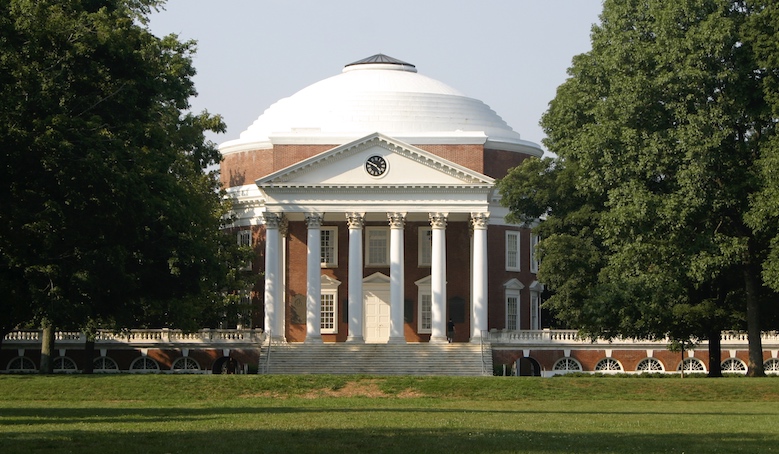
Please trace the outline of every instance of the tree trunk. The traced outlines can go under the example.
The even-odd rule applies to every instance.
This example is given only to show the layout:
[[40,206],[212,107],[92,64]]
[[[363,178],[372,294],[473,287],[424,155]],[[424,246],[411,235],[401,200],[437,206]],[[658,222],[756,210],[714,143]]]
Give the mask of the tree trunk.
[[83,374],[93,374],[94,366],[93,362],[94,358],[95,344],[95,337],[87,332],[84,350],[84,365],[82,371]]
[[42,374],[49,374],[53,373],[54,362],[54,358],[53,354],[54,350],[54,325],[49,321],[44,321],[42,328],[41,351],[40,368],[39,372]]
[[754,273],[750,264],[746,264],[743,271],[744,276],[747,311],[748,335],[749,356],[747,376],[754,377],[760,377],[765,376],[763,364],[763,353],[761,336],[760,315],[760,303],[758,293],[758,286],[760,285],[755,278],[756,274]]
[[721,330],[717,329],[715,331],[713,328],[708,337],[708,377],[713,378],[718,377],[722,377],[721,360]]

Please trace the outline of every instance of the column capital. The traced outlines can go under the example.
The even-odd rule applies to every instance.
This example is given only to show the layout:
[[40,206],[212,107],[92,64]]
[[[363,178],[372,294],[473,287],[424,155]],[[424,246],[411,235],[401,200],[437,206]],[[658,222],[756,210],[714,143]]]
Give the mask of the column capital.
[[278,229],[280,222],[282,218],[282,214],[278,213],[269,212],[265,212],[261,215],[262,221],[266,228]]
[[391,213],[387,213],[389,221],[389,224],[392,229],[403,229],[405,226],[405,219],[406,213],[393,212]]
[[364,225],[364,213],[359,213],[354,212],[350,213],[345,213],[349,230],[350,229],[362,229]]
[[308,213],[305,217],[306,223],[308,228],[317,228],[321,227],[323,220],[323,215],[319,213]]
[[287,237],[289,232],[289,221],[287,217],[282,214],[279,221],[278,226],[280,233],[282,237]]
[[430,223],[433,229],[445,229],[447,225],[448,213],[442,213],[429,213],[429,217]]
[[487,213],[471,213],[471,224],[474,229],[486,229],[488,224],[490,213],[486,212]]

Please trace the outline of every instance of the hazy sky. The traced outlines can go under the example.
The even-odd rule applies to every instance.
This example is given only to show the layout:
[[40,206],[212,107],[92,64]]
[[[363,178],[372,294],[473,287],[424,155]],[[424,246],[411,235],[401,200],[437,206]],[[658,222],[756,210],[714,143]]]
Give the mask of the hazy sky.
[[223,115],[228,127],[226,134],[210,138],[219,143],[234,139],[273,103],[323,79],[340,73],[344,65],[380,52],[415,65],[419,73],[441,81],[471,97],[481,100],[491,107],[524,139],[539,143],[544,135],[538,123],[559,85],[564,81],[573,56],[590,50],[590,31],[602,9],[601,0],[396,0],[390,1],[346,0],[169,0],[165,10],[152,15],[150,26],[156,35],[178,34],[181,39],[195,39],[199,44],[194,62],[198,73],[194,79],[199,96],[191,102],[195,112],[205,110]]

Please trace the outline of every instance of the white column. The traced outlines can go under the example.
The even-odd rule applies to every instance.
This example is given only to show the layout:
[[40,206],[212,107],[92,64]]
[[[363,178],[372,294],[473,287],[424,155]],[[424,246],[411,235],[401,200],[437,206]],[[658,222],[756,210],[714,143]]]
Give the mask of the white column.
[[483,331],[488,329],[488,290],[487,279],[488,275],[487,256],[487,229],[489,213],[471,213],[471,219],[473,230],[473,282],[471,303],[472,307],[471,322],[472,331],[471,338],[471,342],[479,342]]
[[404,241],[405,213],[388,213],[390,228],[390,332],[389,343],[405,343],[404,328]]
[[431,274],[431,314],[432,318],[431,334],[430,343],[442,343],[447,342],[446,331],[446,300],[447,296],[446,289],[446,235],[447,213],[431,213],[429,216],[432,229]]
[[348,280],[348,331],[347,342],[360,343],[364,342],[363,331],[363,239],[364,213],[347,213],[346,216],[348,225],[349,239]]
[[280,283],[279,268],[280,259],[279,248],[279,222],[280,218],[277,213],[264,212],[262,216],[263,222],[265,229],[265,261],[264,294],[264,304],[265,308],[264,327],[265,331],[270,331],[273,338],[277,337],[279,333],[276,333],[278,313],[277,313]]
[[307,315],[306,319],[307,331],[305,343],[322,343],[321,332],[321,230],[322,216],[319,214],[310,214],[306,216],[307,230],[307,303],[306,305]]
[[273,337],[279,342],[286,342],[286,334],[285,330],[286,324],[286,307],[285,303],[286,277],[285,273],[287,260],[286,243],[286,239],[288,236],[288,219],[282,213],[279,223],[279,261],[277,285],[276,314]]

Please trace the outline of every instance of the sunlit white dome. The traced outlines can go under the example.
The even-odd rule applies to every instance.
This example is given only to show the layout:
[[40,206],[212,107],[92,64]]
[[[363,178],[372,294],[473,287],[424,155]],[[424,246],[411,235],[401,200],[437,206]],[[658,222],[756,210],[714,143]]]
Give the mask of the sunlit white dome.
[[543,152],[537,144],[523,140],[510,126],[483,102],[466,96],[457,90],[439,81],[417,73],[414,65],[379,54],[347,65],[340,74],[315,83],[271,105],[238,139],[223,143],[219,149],[224,153],[271,147],[275,144],[336,144],[343,143],[377,132],[414,144],[437,143],[489,143],[488,147],[523,152],[540,156]]

